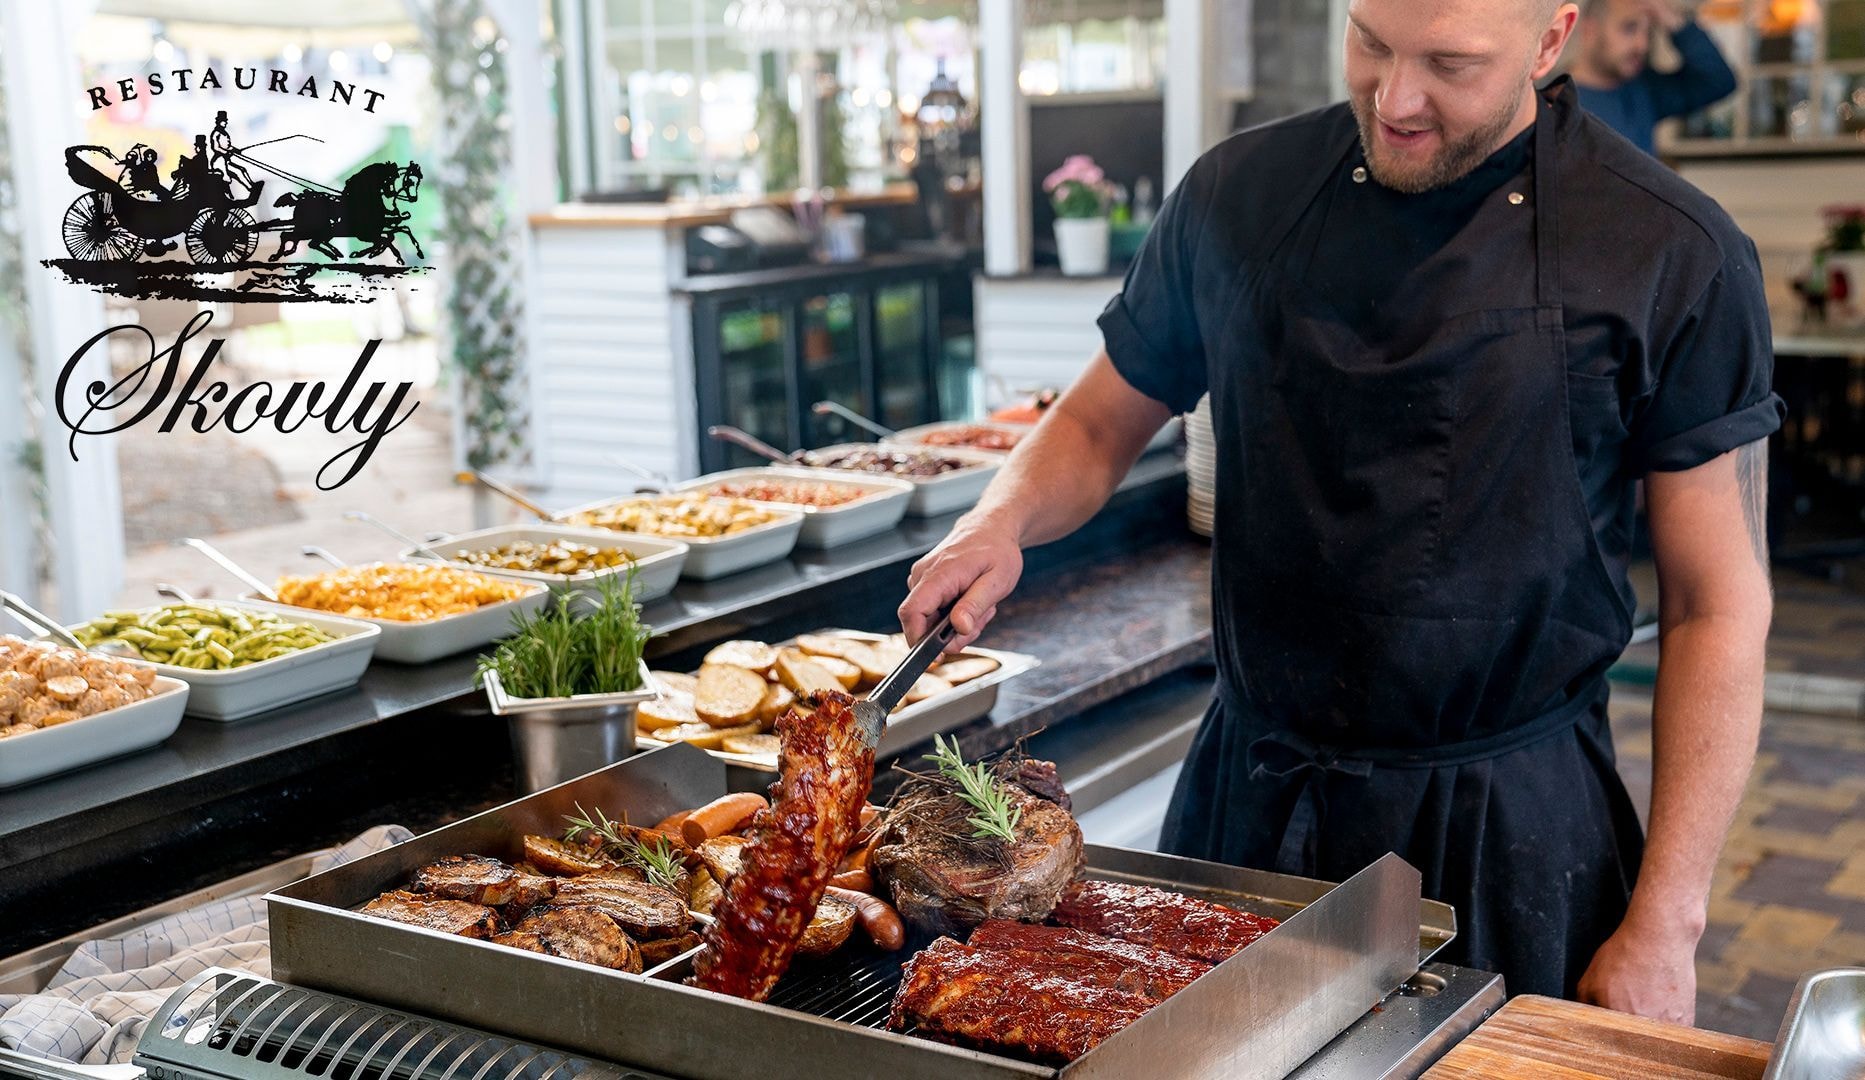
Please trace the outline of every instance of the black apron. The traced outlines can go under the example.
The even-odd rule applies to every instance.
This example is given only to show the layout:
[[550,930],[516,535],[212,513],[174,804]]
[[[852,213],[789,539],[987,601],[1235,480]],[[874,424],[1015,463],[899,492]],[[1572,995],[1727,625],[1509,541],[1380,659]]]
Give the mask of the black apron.
[[[1614,768],[1604,674],[1629,639],[1631,622],[1596,543],[1578,476],[1590,424],[1573,416],[1611,406],[1611,383],[1568,369],[1557,246],[1558,110],[1538,95],[1531,194],[1513,180],[1486,197],[1470,224],[1407,278],[1389,308],[1409,314],[1369,337],[1301,284],[1287,238],[1327,184],[1360,158],[1350,124],[1280,223],[1242,260],[1241,285],[1218,334],[1208,334],[1219,505],[1213,558],[1219,689],[1179,779],[1161,843],[1167,852],[1340,881],[1392,850],[1421,870],[1425,896],[1453,903],[1461,932],[1443,958],[1503,973],[1511,993],[1570,994],[1593,953],[1623,918],[1643,844],[1636,816]],[[1534,288],[1507,307],[1459,311],[1478,279],[1533,252]]]

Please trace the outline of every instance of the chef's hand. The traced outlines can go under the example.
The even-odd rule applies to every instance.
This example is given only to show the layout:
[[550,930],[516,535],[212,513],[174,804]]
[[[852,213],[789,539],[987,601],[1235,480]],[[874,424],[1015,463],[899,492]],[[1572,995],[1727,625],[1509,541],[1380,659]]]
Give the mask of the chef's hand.
[[920,640],[949,605],[955,635],[946,652],[956,652],[973,642],[996,614],[997,604],[1012,591],[1021,575],[1023,559],[1014,528],[986,517],[975,519],[963,518],[937,547],[915,563],[909,575],[910,594],[897,610],[903,629],[911,642]]
[[1694,1024],[1696,999],[1695,951],[1699,936],[1683,928],[1636,921],[1631,915],[1599,949],[1579,981],[1576,994],[1582,1002],[1662,1021],[1689,1026]]

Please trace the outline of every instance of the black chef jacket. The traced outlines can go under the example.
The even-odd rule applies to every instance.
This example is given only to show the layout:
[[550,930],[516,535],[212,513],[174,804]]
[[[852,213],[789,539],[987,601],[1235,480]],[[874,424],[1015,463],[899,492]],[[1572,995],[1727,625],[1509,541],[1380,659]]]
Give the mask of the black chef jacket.
[[[1212,390],[1219,463],[1213,606],[1220,693],[1181,780],[1165,841],[1170,850],[1340,879],[1385,850],[1398,850],[1424,869],[1426,892],[1457,904],[1466,929],[1452,953],[1504,971],[1515,991],[1569,992],[1597,944],[1617,925],[1638,859],[1637,824],[1612,768],[1603,674],[1629,634],[1635,600],[1628,582],[1634,478],[1653,470],[1686,470],[1775,431],[1783,409],[1771,390],[1770,330],[1755,249],[1714,203],[1579,109],[1566,80],[1547,90],[1534,127],[1453,185],[1408,196],[1369,182],[1345,105],[1235,135],[1199,160],[1172,196],[1100,325],[1114,366],[1133,387],[1181,412]],[[1378,514],[1389,503],[1419,512],[1419,492],[1446,482],[1432,439],[1466,447],[1449,465],[1449,506],[1398,521],[1389,545]],[[1416,535],[1437,536],[1467,564],[1416,563],[1405,544]],[[1385,435],[1356,426],[1359,417],[1387,418],[1401,427]],[[1419,397],[1367,395],[1386,385],[1418,387]],[[1483,405],[1514,398],[1509,413],[1487,416]],[[1314,559],[1313,587],[1305,595],[1301,559]],[[1433,371],[1433,398],[1408,372]],[[1400,579],[1368,572],[1390,564]]]

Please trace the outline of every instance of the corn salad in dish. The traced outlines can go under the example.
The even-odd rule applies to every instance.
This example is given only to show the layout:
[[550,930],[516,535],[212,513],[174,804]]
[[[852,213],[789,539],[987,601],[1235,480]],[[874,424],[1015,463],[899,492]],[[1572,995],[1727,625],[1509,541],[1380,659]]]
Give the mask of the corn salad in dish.
[[308,576],[279,578],[276,589],[281,603],[353,617],[404,622],[429,621],[530,595],[540,587],[509,581],[444,565],[372,564],[335,569]]

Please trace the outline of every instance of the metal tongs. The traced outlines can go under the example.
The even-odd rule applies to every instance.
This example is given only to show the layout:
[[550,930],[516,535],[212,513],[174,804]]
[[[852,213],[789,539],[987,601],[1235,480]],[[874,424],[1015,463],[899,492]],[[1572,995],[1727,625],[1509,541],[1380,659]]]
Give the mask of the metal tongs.
[[455,478],[456,482],[464,484],[476,483],[504,497],[548,523],[565,524],[565,516],[544,508],[514,488],[483,473],[469,470],[456,473]]
[[863,699],[854,703],[853,710],[862,740],[871,749],[877,748],[889,715],[909,690],[943,652],[955,635],[948,612],[909,652],[905,658]]
[[279,598],[275,589],[234,561],[205,540],[193,536],[179,541],[180,544],[194,548],[247,585],[256,593],[269,601],[278,602]]
[[0,608],[9,611],[24,624],[64,646],[80,651],[115,656],[140,657],[133,647],[101,642],[95,646],[86,646],[60,623],[30,605],[23,598],[0,589]]

